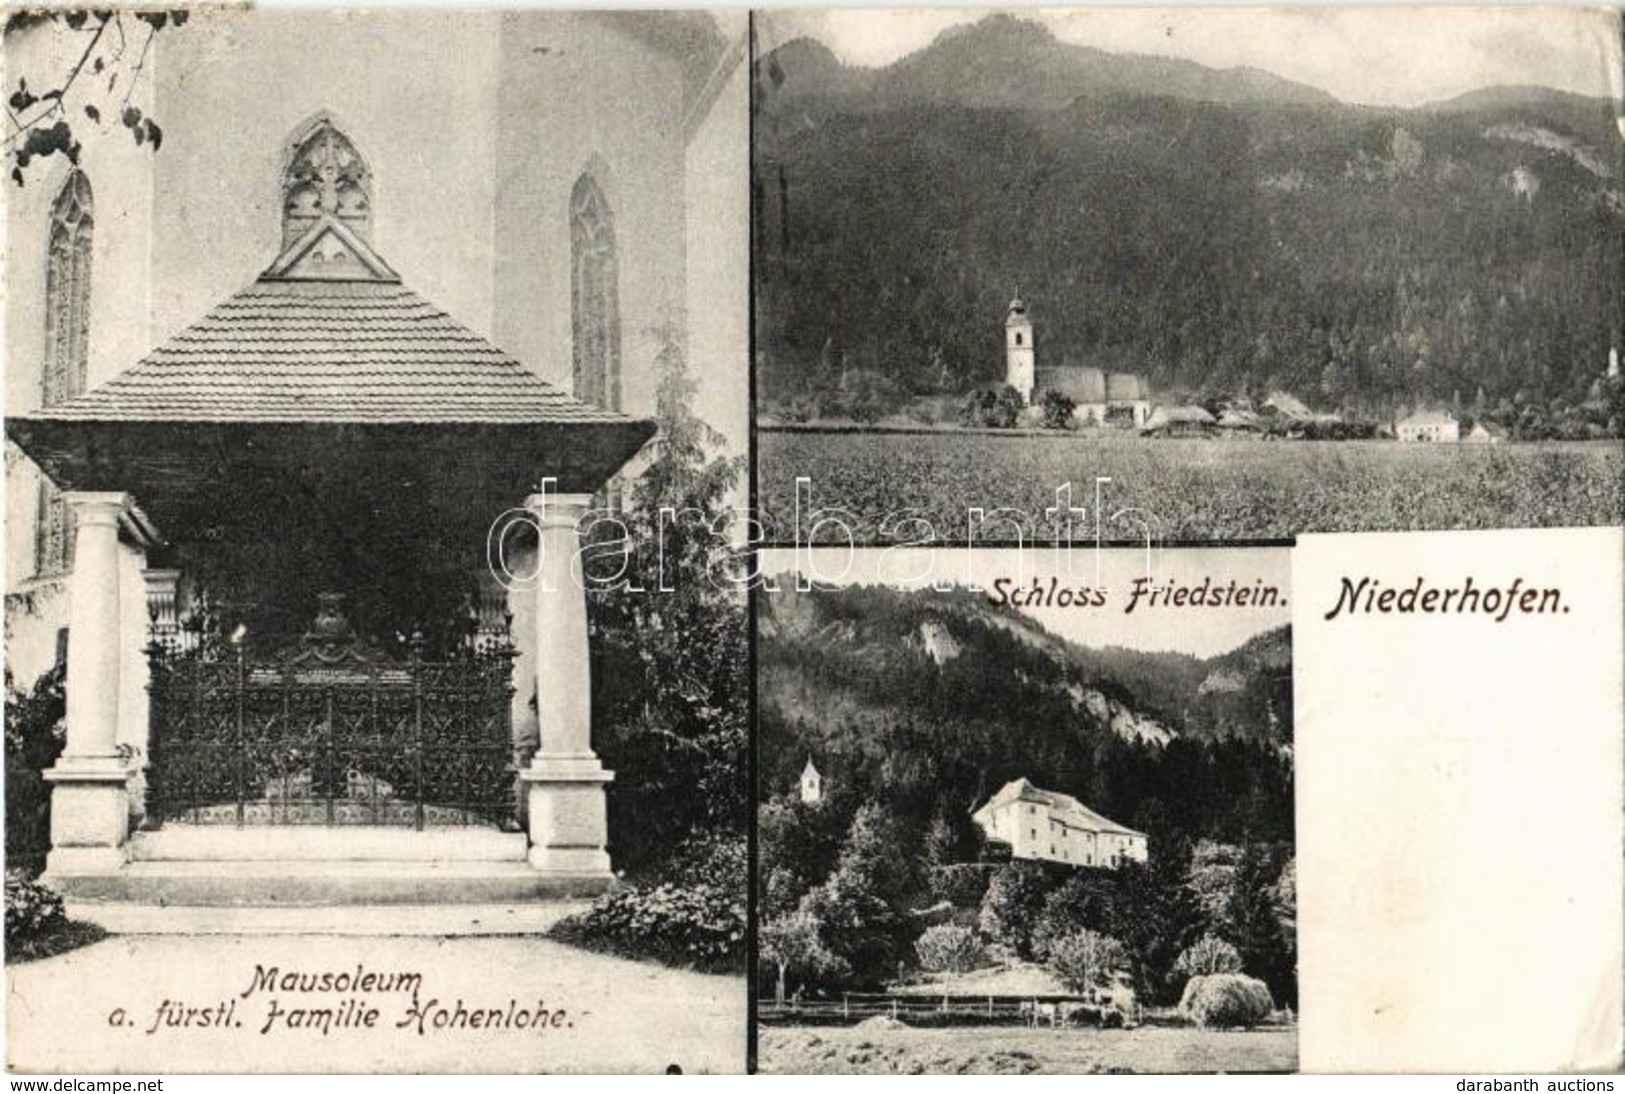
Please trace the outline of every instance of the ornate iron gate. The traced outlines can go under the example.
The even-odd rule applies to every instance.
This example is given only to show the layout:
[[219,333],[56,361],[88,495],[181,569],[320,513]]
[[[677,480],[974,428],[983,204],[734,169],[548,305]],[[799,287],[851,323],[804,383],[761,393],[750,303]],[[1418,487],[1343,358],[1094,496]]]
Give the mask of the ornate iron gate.
[[322,615],[301,644],[281,655],[257,660],[240,648],[183,650],[178,642],[154,642],[151,653],[151,725],[147,807],[148,823],[256,825],[478,825],[515,828],[515,773],[510,711],[513,649],[505,642],[487,643],[449,660],[424,660],[415,641],[405,658],[389,658],[360,644],[336,610],[336,598],[326,598]]

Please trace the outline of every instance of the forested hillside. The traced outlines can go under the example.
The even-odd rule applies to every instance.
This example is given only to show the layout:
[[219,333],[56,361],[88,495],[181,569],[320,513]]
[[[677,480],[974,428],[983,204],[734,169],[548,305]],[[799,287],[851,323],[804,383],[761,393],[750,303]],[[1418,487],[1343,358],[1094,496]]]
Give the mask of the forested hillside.
[[[886,984],[934,961],[925,933],[935,923],[980,955],[983,943],[999,945],[1009,961],[1055,962],[1078,931],[1101,933],[1122,947],[1122,968],[1145,1000],[1166,1006],[1191,972],[1183,956],[1208,935],[1235,953],[1233,966],[1265,980],[1278,1004],[1295,1001],[1290,634],[1281,627],[1218,657],[1078,647],[978,592],[852,588],[766,594],[758,599],[759,861],[763,924],[763,991],[783,993],[791,982],[818,992]],[[1024,777],[1044,788],[1074,794],[1089,807],[1148,834],[1149,861],[1106,870],[1019,861],[998,865],[971,816],[1005,782]],[[797,778],[810,758],[824,775],[821,801],[802,803]]]
[[1453,405],[1478,415],[1594,399],[1610,346],[1620,343],[1624,209],[1620,140],[1609,103],[1535,88],[1497,88],[1412,110],[1355,107],[1268,74],[1066,47],[1036,24],[995,16],[880,70],[846,68],[817,43],[794,41],[760,61],[757,200],[761,392],[773,399],[834,387],[853,374],[878,376],[906,393],[959,392],[1003,377],[1002,317],[1017,285],[1032,309],[1039,359],[1145,373],[1164,397],[1289,391],[1315,407],[1381,418],[1419,404]]
[[1161,800],[1191,837],[1288,840],[1292,834],[1290,633],[1284,628],[1266,633],[1228,654],[1205,660],[1180,654],[1085,648],[1063,641],[1013,610],[995,607],[980,592],[849,588],[764,595],[758,605],[759,752],[764,796],[790,790],[808,757],[852,798],[878,800],[922,830],[935,812],[946,809],[964,818],[1002,784],[1019,776],[1078,796],[1108,816],[1132,825],[1149,800]]

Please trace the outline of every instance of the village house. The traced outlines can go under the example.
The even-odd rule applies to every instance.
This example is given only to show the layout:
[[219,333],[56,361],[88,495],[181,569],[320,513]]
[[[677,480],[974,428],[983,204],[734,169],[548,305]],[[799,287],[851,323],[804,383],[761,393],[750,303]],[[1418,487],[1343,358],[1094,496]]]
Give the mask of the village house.
[[1215,432],[1216,420],[1212,414],[1203,407],[1192,404],[1159,406],[1141,428],[1145,435],[1176,437],[1207,436]]
[[[156,36],[129,102],[165,125],[162,149],[137,145],[123,126],[86,123],[78,84],[66,105],[84,148],[36,162],[6,199],[7,667],[20,688],[66,662],[66,748],[54,770],[50,877],[73,894],[161,899],[494,899],[610,883],[604,797],[612,778],[592,751],[585,596],[570,568],[581,516],[635,470],[653,418],[661,357],[681,352],[697,385],[695,409],[737,454],[746,448],[748,348],[745,41],[744,20],[692,13],[301,12],[203,13]],[[6,37],[8,71],[46,74],[70,70],[84,39],[54,22]],[[523,516],[507,564],[540,580],[503,585],[488,570],[487,532],[504,510]]]
[[1398,421],[1395,425],[1395,435],[1399,441],[1455,443],[1460,439],[1459,421],[1449,412],[1437,410],[1428,410],[1414,413]]
[[1024,777],[1006,784],[972,815],[988,840],[1008,845],[1013,858],[1053,862],[1073,866],[1116,868],[1127,861],[1146,862],[1147,856],[1146,836],[1095,813],[1067,794],[1039,789]]

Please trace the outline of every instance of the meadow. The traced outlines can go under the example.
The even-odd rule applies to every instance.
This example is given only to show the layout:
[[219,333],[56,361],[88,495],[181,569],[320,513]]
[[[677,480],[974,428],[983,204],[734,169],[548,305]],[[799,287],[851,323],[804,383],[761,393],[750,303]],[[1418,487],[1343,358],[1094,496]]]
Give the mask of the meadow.
[[1145,1026],[1130,1030],[1028,1029],[986,1028],[915,1029],[879,1019],[846,1028],[763,1027],[759,1030],[758,1065],[766,1074],[1056,1074],[1238,1072],[1294,1072],[1297,1068],[1296,1029],[1273,1027],[1249,1031],[1205,1030],[1183,1027]]
[[[1093,539],[1096,478],[1110,478],[1102,493],[1106,540],[1143,541],[1148,524],[1160,542],[1286,539],[1301,533],[1611,525],[1625,520],[1625,444],[1618,441],[1474,444],[1406,444],[1390,441],[1280,441],[1205,439],[1150,439],[1109,432],[1053,434],[940,431],[837,431],[765,428],[758,429],[758,506],[767,542],[805,541],[811,510],[838,511],[858,542],[901,542],[898,533],[881,534],[885,517],[903,512],[929,520],[940,542],[965,542],[970,508],[987,510],[987,524],[973,538],[985,542],[1016,540],[1014,524],[994,522],[996,508],[1019,513],[1025,540],[1054,538],[1044,512],[1055,505],[1057,488],[1072,483],[1072,504],[1090,510],[1073,537]],[[810,504],[804,501],[801,536],[796,527],[796,478],[810,479]],[[826,527],[815,540],[839,542],[837,530]]]

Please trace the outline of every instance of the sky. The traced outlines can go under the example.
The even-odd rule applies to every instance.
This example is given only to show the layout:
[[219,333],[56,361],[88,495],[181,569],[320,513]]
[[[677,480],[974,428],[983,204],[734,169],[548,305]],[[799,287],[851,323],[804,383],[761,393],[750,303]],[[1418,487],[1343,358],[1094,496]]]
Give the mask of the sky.
[[[1574,7],[1432,8],[1386,4],[1366,7],[1188,8],[1114,7],[1083,10],[1003,9],[1046,23],[1061,41],[1119,52],[1176,56],[1217,68],[1252,66],[1326,90],[1346,102],[1391,106],[1414,106],[1496,84],[1535,84],[1589,95],[1618,97],[1621,79],[1619,12]],[[802,35],[820,39],[848,64],[878,67],[924,47],[946,28],[982,19],[988,9],[922,7],[884,10],[768,10],[757,22],[763,50]]]
[[[1288,548],[1207,548],[1159,549],[1148,556],[1144,549],[1114,548],[1097,553],[1088,545],[1078,545],[1069,566],[1051,548],[906,550],[821,548],[808,550],[774,549],[759,552],[761,572],[778,580],[782,588],[794,589],[794,571],[805,571],[824,584],[888,585],[901,588],[953,585],[994,590],[995,578],[1008,577],[1018,588],[1031,589],[1035,577],[1045,589],[1051,576],[1060,577],[1059,588],[1094,587],[1099,562],[1099,586],[1108,592],[1102,607],[1019,607],[1048,631],[1086,647],[1121,646],[1138,650],[1182,652],[1205,658],[1230,651],[1257,634],[1290,623],[1290,573]],[[1149,567],[1155,586],[1174,581],[1189,588],[1211,578],[1214,587],[1236,582],[1250,589],[1259,581],[1279,589],[1279,604],[1265,608],[1149,608],[1143,605],[1125,613],[1133,579],[1146,575]]]

